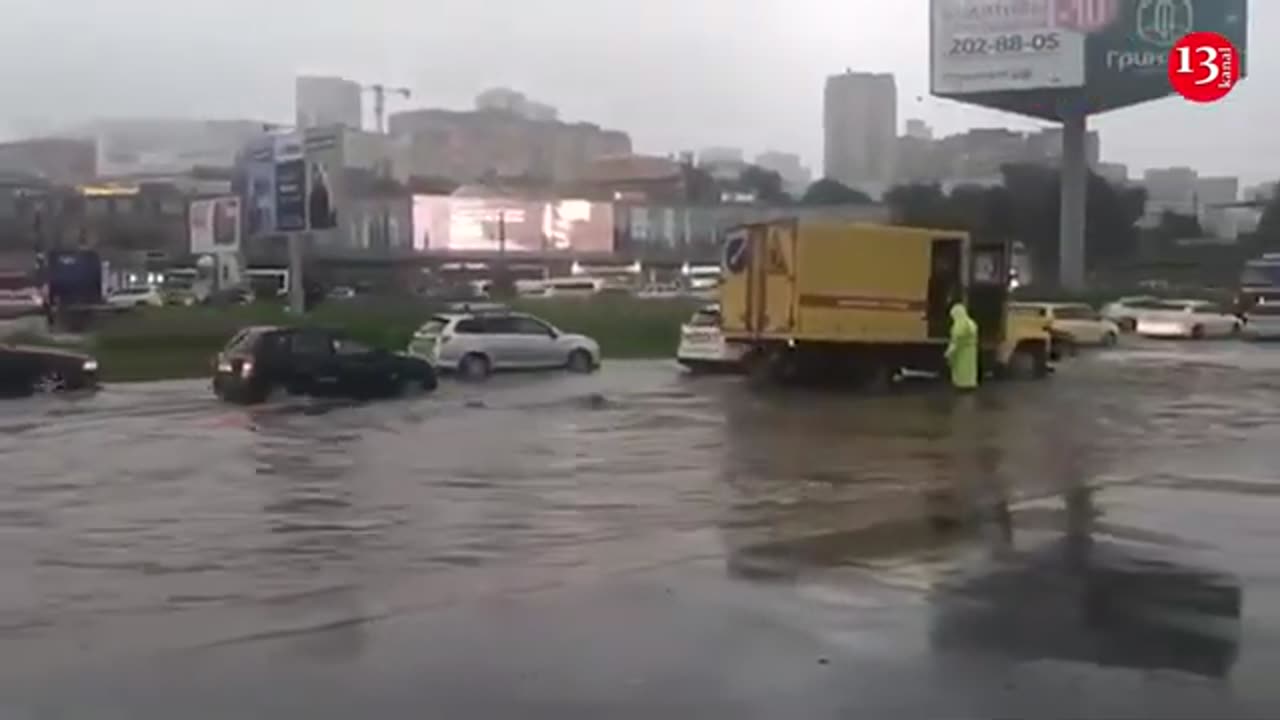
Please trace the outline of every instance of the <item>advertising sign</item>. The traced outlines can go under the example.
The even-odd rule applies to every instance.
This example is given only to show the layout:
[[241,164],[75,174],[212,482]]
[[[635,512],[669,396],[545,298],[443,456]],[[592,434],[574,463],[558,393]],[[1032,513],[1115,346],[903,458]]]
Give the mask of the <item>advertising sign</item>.
[[1172,95],[1167,58],[1176,44],[1191,32],[1219,33],[1240,51],[1241,78],[1247,69],[1247,0],[932,0],[932,92],[978,105],[1051,120],[1062,119],[1064,112],[1100,113]]
[[197,255],[234,252],[238,252],[240,247],[241,209],[240,198],[233,196],[192,201],[189,210],[189,234],[191,253]]
[[265,137],[248,147],[246,154],[245,212],[245,230],[249,237],[257,237],[270,234],[275,232],[275,144],[273,138]]
[[280,232],[298,232],[307,230],[307,167],[303,139],[300,134],[279,135],[275,139],[274,157],[275,169],[275,210],[276,230]]
[[[932,87],[934,93],[948,95],[1047,88],[1071,88],[1083,86],[1085,81],[1084,59],[1085,35],[1080,24],[1091,21],[1095,0],[935,0],[932,6]],[[1096,0],[1104,5],[1111,0]]]
[[549,201],[499,197],[483,198],[420,195],[413,198],[414,249],[421,251],[542,253],[609,253],[613,251],[614,221],[612,204],[573,199]]
[[1089,37],[1087,60],[1091,111],[1098,112],[1124,107],[1169,96],[1175,92],[1170,82],[1168,62],[1171,51],[1183,37],[1193,32],[1213,32],[1224,36],[1240,50],[1240,78],[1247,72],[1247,10],[1245,0],[1124,0],[1115,21]]
[[342,163],[341,153],[342,139],[340,130],[315,130],[307,132],[305,140],[307,223],[309,230],[331,230],[338,226],[338,198],[342,194],[339,187]]

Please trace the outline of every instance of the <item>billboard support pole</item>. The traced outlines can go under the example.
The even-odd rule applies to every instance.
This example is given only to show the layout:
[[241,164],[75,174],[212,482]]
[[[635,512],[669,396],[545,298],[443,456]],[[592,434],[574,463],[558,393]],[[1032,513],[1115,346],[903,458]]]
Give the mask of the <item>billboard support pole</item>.
[[1063,121],[1061,176],[1059,258],[1059,284],[1066,290],[1079,291],[1085,288],[1085,248],[1088,172],[1086,152],[1087,113],[1082,110],[1073,109],[1064,114]]
[[305,313],[305,298],[303,272],[303,234],[299,232],[288,233],[289,279],[289,305],[291,313],[299,316]]

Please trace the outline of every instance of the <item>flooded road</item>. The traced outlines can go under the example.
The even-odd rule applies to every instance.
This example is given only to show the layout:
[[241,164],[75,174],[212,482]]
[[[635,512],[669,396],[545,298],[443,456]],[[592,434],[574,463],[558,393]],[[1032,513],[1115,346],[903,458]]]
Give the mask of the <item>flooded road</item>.
[[1046,383],[993,386],[968,399],[913,387],[894,397],[748,391],[734,378],[688,379],[667,363],[611,363],[598,376],[510,376],[479,386],[445,384],[437,395],[362,406],[289,401],[250,411],[217,404],[201,382],[116,386],[90,398],[25,400],[0,405],[0,642],[0,718],[473,717],[769,717],[920,716],[1273,717],[1280,713],[1280,689],[1269,676],[1280,654],[1280,474],[1280,346],[1133,343],[1128,349],[1077,359]]

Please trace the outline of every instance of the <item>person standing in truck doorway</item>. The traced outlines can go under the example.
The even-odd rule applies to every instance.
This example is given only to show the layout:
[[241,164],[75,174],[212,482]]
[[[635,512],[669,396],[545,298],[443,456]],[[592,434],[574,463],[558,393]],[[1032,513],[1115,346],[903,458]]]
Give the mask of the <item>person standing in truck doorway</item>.
[[963,302],[955,302],[952,306],[950,312],[951,319],[950,340],[945,353],[945,357],[950,369],[951,380],[953,388],[962,392],[974,391],[978,385],[978,326],[968,313]]

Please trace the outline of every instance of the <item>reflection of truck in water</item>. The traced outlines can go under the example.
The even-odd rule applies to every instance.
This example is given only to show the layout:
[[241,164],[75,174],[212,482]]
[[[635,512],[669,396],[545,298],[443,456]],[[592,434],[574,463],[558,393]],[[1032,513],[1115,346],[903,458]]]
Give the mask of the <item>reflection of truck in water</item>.
[[1042,377],[1050,371],[1051,339],[1045,326],[1009,318],[1009,253],[1006,243],[974,245],[965,233],[898,227],[785,220],[739,227],[726,236],[721,302],[725,339],[751,347],[745,362],[755,375],[783,379],[839,378],[867,382],[886,382],[902,370],[945,372],[944,350],[949,340],[951,304],[963,298],[980,329],[982,367],[997,374]]

